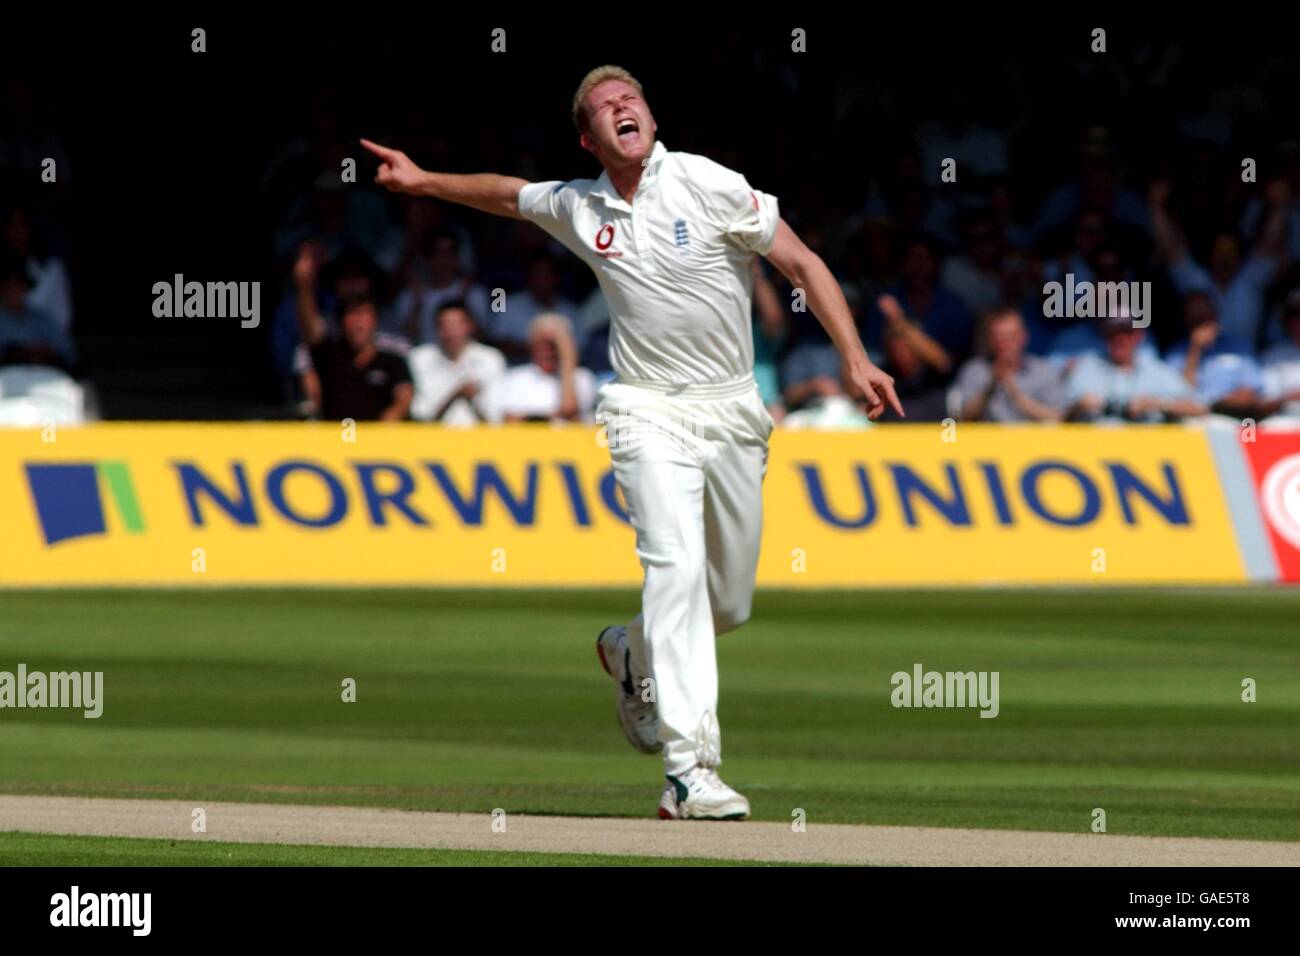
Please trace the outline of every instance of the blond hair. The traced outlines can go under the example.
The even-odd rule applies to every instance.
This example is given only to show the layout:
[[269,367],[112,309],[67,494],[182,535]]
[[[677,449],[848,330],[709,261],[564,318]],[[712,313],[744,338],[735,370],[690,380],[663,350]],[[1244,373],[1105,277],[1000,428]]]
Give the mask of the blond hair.
[[589,118],[586,112],[585,101],[590,92],[601,83],[611,80],[623,81],[633,87],[639,95],[644,96],[641,84],[630,72],[620,66],[607,64],[598,67],[588,72],[579,85],[573,100],[572,111],[573,121],[580,132],[587,132]]

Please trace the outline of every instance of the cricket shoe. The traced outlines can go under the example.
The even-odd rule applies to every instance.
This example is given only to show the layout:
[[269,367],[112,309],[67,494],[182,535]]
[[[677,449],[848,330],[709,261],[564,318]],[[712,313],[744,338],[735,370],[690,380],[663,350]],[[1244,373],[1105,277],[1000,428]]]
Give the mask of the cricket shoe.
[[751,811],[748,800],[721,780],[714,769],[699,765],[680,775],[665,775],[667,780],[658,811],[659,819],[737,820],[746,818]]
[[616,707],[619,723],[626,738],[636,750],[648,754],[661,752],[663,744],[658,740],[659,722],[656,703],[642,699],[643,689],[634,678],[625,626],[611,626],[604,629],[598,637],[596,645],[601,665],[614,681]]

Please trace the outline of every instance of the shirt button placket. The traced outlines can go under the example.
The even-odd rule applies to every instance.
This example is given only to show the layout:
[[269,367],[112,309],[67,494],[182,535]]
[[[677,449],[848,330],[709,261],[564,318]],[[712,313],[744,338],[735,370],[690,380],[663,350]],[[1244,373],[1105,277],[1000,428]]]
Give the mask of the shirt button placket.
[[647,271],[654,271],[652,251],[649,247],[644,214],[634,205],[632,213],[633,228],[636,251],[640,265]]

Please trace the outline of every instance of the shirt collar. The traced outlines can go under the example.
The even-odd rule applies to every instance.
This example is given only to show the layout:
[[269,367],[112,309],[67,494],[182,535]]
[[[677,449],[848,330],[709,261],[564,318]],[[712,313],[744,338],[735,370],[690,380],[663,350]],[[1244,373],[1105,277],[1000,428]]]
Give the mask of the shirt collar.
[[[638,193],[653,185],[657,178],[668,151],[661,141],[656,140],[651,153],[645,162],[645,167],[638,188]],[[598,196],[609,206],[630,212],[631,206],[618,192],[613,185],[606,171],[602,171],[592,190],[592,194]]]

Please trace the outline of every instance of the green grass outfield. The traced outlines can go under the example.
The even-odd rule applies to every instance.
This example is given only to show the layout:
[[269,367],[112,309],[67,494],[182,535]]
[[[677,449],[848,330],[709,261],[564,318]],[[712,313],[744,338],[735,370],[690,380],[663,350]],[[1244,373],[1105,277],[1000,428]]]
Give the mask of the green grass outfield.
[[797,864],[709,859],[471,850],[373,848],[178,841],[161,839],[112,838],[15,833],[0,833],[0,865],[73,867],[280,866],[324,867],[329,866],[476,866],[529,867],[536,866],[792,866]]
[[[1089,831],[1094,807],[1105,808],[1109,833],[1300,840],[1300,590],[1188,590],[763,592],[750,625],[719,640],[725,779],[749,795],[757,819],[786,820],[800,807],[809,821]],[[483,812],[650,816],[662,782],[658,760],[633,753],[617,730],[609,684],[592,648],[600,626],[631,616],[637,596],[629,591],[201,590],[0,592],[0,669],[105,671],[105,711],[98,721],[68,710],[0,710],[0,792],[363,805]],[[917,662],[929,669],[1000,671],[1001,716],[982,720],[974,710],[894,709],[889,676]],[[1244,677],[1258,681],[1258,703],[1240,701]],[[344,677],[357,680],[357,703],[339,699]]]

